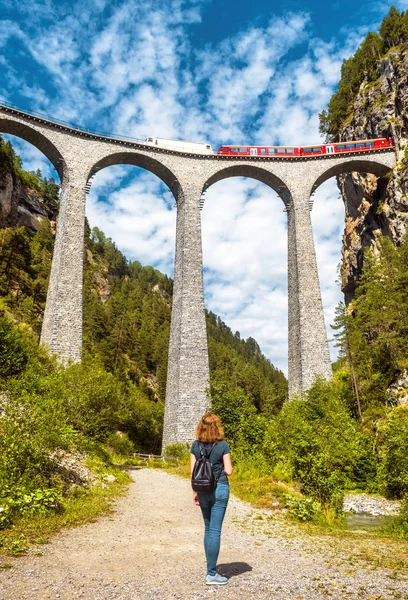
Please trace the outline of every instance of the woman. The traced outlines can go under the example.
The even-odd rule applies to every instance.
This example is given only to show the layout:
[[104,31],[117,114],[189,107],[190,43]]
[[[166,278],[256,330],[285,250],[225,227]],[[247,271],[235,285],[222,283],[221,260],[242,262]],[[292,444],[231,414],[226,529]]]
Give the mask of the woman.
[[205,526],[204,544],[207,566],[206,584],[213,585],[220,585],[225,584],[229,581],[215,570],[220,548],[221,529],[229,497],[229,485],[227,476],[232,475],[232,468],[230,450],[227,442],[223,440],[224,432],[220,419],[213,413],[205,413],[201,419],[196,429],[196,438],[191,447],[190,463],[192,476],[195,463],[201,454],[201,448],[206,453],[212,465],[214,476],[217,481],[216,490],[211,493],[198,493],[193,491],[193,502],[201,508]]

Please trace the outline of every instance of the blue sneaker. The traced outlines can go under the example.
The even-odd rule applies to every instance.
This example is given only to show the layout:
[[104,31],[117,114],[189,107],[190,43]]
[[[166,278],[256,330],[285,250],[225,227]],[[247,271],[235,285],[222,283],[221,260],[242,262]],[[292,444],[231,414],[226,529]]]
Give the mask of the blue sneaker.
[[206,584],[209,585],[222,585],[227,584],[228,580],[229,579],[221,575],[218,572],[214,575],[207,575],[206,578]]

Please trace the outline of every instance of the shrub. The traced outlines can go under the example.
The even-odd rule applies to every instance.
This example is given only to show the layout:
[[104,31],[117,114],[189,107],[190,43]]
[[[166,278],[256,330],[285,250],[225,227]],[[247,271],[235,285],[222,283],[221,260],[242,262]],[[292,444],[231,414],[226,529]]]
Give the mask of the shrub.
[[28,354],[27,349],[24,343],[23,337],[16,327],[5,317],[0,317],[0,378],[6,378],[20,373],[24,368],[28,360]]
[[105,441],[109,435],[118,429],[120,423],[118,414],[122,401],[122,384],[111,374],[106,372],[98,362],[86,359],[80,364],[73,364],[61,373],[62,388],[58,390],[53,390],[54,395],[59,393],[69,420],[73,427],[84,434],[100,441]]
[[285,505],[288,509],[289,514],[298,520],[306,522],[307,521],[313,521],[321,510],[321,506],[319,502],[313,500],[308,498],[299,498],[286,494],[284,497],[285,501]]
[[[337,509],[341,507],[342,491],[346,485],[352,486],[358,475],[359,481],[363,477],[361,465],[365,461],[371,465],[368,438],[361,430],[358,423],[354,420],[343,400],[343,383],[336,380],[329,382],[317,380],[303,399],[294,399],[285,404],[280,414],[272,420],[266,432],[263,451],[272,465],[285,465],[285,471],[300,481],[303,491],[325,505],[330,504]],[[375,477],[375,469],[374,474],[369,472],[368,476]],[[356,465],[360,465],[356,474]]]
[[177,443],[175,444],[171,444],[167,445],[164,451],[165,458],[176,458],[183,461],[188,459],[190,451],[190,447],[188,443]]
[[62,510],[62,496],[60,491],[55,488],[37,488],[31,491],[27,491],[24,487],[17,486],[12,488],[7,487],[3,490],[4,496],[0,502],[7,510],[9,515],[22,516],[32,516],[36,514],[44,514],[50,510],[57,511]]
[[407,451],[408,445],[408,407],[400,407],[393,409],[380,428],[380,457],[379,480],[387,496],[395,498],[401,498],[408,494],[408,455]]
[[392,535],[400,539],[408,540],[408,494],[403,499],[401,506],[400,513],[398,516],[388,518],[386,524],[383,528],[384,532]]
[[133,444],[129,438],[127,434],[120,431],[117,431],[109,436],[107,440],[107,445],[113,449],[117,453],[121,455],[128,456],[133,455],[135,448]]

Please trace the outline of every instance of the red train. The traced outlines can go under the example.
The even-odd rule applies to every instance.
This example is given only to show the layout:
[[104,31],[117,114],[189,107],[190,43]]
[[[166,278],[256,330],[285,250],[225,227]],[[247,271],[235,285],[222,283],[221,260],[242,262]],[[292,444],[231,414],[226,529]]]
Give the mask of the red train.
[[284,157],[288,158],[295,157],[305,157],[346,153],[353,152],[383,149],[395,146],[391,137],[371,140],[363,140],[348,142],[342,142],[301,147],[289,146],[221,146],[218,150],[217,155],[244,156],[244,155],[266,157]]

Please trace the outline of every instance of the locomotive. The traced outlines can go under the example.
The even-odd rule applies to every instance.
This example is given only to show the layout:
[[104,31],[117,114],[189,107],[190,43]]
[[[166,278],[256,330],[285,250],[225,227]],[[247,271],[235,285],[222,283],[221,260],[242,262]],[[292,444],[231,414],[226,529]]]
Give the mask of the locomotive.
[[214,151],[209,143],[191,142],[179,140],[175,140],[151,136],[146,138],[145,143],[147,145],[163,148],[185,153],[203,154],[207,154],[214,155]]
[[392,138],[385,138],[353,141],[349,142],[341,142],[300,147],[292,146],[243,146],[233,145],[229,146],[223,145],[218,150],[216,154],[226,156],[246,156],[269,157],[291,158],[296,157],[306,157],[325,155],[329,155],[389,148],[394,146]]

